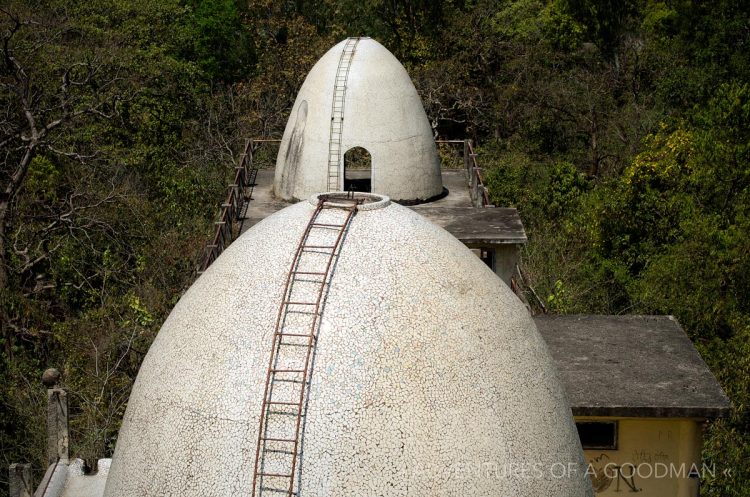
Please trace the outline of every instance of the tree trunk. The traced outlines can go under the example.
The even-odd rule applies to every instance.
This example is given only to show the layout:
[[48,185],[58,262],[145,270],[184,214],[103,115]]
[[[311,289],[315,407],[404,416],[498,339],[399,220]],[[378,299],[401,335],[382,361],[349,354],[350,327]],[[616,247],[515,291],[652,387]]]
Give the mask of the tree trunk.
[[599,176],[600,163],[601,161],[598,147],[597,134],[595,128],[591,134],[591,160],[588,173],[589,177],[593,178]]
[[12,360],[12,346],[13,338],[10,326],[8,326],[8,319],[9,317],[7,312],[8,304],[7,300],[9,296],[9,274],[6,256],[6,241],[5,237],[6,227],[6,219],[9,206],[9,201],[3,199],[0,203],[0,334],[3,338],[5,343],[5,352],[7,360]]
[[0,295],[2,295],[8,286],[8,268],[6,262],[6,245],[5,241],[6,223],[6,219],[10,201],[4,200],[0,202]]
[[[8,306],[10,275],[7,256],[7,236],[11,203],[17,193],[21,188],[36,150],[38,143],[36,138],[27,145],[26,150],[8,184],[3,192],[0,201],[0,336],[4,337],[6,357],[10,360],[12,359],[12,352],[13,338],[11,329],[9,325]],[[33,135],[38,136],[35,130]]]

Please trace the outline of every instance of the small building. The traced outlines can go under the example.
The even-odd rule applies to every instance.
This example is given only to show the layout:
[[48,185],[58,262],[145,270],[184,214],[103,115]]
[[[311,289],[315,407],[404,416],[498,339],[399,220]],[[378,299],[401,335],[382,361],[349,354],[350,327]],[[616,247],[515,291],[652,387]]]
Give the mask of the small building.
[[574,315],[570,316],[536,316],[535,321],[550,350],[567,393],[597,495],[616,496],[623,492],[637,492],[644,497],[695,497],[699,495],[699,480],[703,473],[717,470],[701,464],[702,433],[706,422],[729,413],[730,403],[720,386],[675,318],[671,316],[610,316]]

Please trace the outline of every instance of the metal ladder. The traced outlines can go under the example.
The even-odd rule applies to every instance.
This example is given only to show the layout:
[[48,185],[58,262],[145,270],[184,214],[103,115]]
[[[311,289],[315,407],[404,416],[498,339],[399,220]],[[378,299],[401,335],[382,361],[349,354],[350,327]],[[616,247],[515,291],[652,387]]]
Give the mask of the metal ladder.
[[348,38],[345,43],[338,64],[333,94],[331,118],[328,165],[328,191],[336,191],[341,190],[340,181],[341,143],[342,138],[347,81],[353,57],[360,38]]
[[301,449],[301,429],[312,370],[311,365],[318,338],[318,331],[325,293],[333,264],[338,256],[344,235],[357,209],[358,201],[351,197],[329,200],[327,196],[322,196],[302,235],[286,280],[283,296],[276,320],[271,354],[269,360],[260,418],[253,479],[252,496],[285,494],[289,497],[295,494],[295,473]]

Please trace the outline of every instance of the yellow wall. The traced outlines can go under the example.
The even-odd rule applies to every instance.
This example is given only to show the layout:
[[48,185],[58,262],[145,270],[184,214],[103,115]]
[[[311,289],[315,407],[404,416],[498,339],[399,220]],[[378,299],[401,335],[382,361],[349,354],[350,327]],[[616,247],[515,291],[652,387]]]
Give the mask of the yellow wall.
[[584,451],[597,497],[621,496],[625,493],[638,493],[639,497],[694,497],[698,495],[698,480],[687,476],[693,464],[700,472],[701,421],[689,419],[619,418],[602,417],[576,417],[575,421],[618,421],[618,450],[593,449]]

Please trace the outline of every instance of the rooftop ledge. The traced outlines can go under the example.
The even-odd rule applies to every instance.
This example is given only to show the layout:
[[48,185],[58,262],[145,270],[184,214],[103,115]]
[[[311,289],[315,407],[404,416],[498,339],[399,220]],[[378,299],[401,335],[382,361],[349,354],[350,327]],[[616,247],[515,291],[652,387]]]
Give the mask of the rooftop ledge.
[[[513,208],[480,208],[472,207],[464,170],[442,170],[443,182],[449,194],[434,201],[408,207],[445,229],[466,245],[472,247],[487,247],[527,243],[527,237],[517,210]],[[290,204],[274,197],[272,192],[274,169],[259,169],[242,228],[244,231],[266,217]]]
[[535,322],[547,345],[559,372],[574,415],[581,416],[683,418],[716,418],[728,415],[731,406],[729,400],[676,319],[672,316],[546,315],[535,317]]

